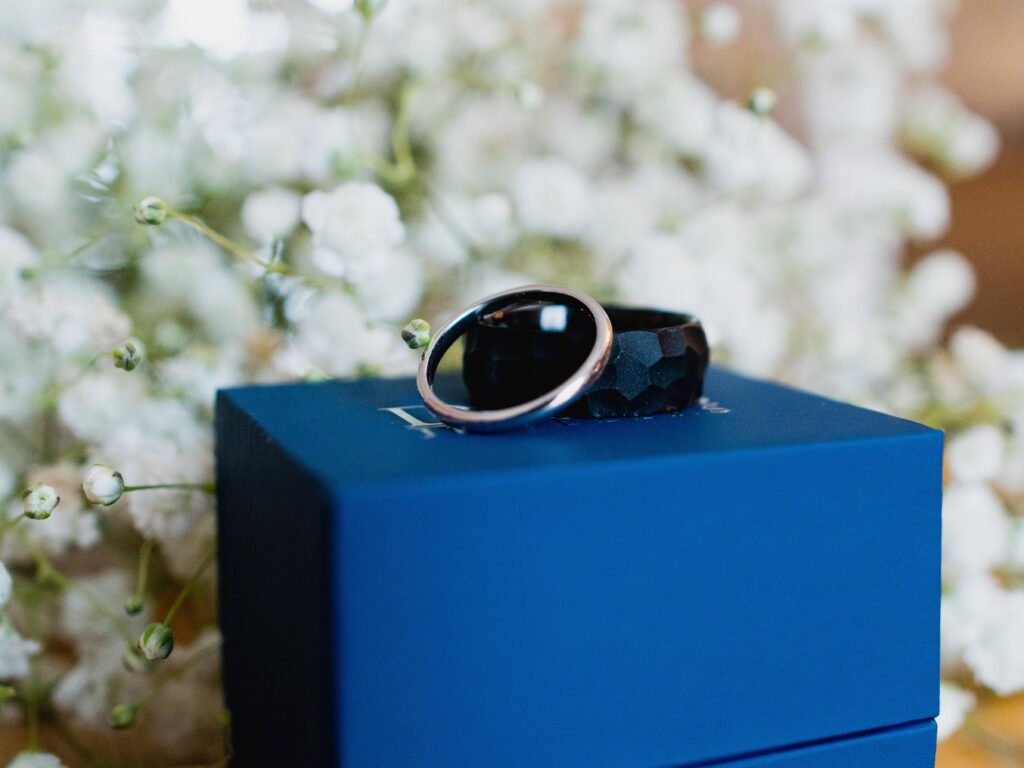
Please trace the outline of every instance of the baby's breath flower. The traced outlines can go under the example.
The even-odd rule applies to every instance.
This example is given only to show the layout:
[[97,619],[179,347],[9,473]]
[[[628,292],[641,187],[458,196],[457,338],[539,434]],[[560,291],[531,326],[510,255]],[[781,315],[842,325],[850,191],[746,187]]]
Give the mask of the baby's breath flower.
[[129,341],[115,348],[112,353],[115,367],[128,371],[132,371],[138,366],[142,359],[142,352],[134,342]]
[[134,704],[117,704],[112,709],[109,716],[109,723],[112,728],[117,729],[127,729],[134,725],[138,710],[138,705]]
[[121,473],[105,465],[97,464],[92,466],[86,475],[82,485],[85,496],[90,503],[106,506],[110,506],[122,496],[125,486]]
[[414,319],[403,328],[401,332],[401,336],[404,342],[412,349],[416,349],[427,346],[430,341],[430,332],[431,328],[429,323],[422,319]]
[[168,625],[162,623],[153,622],[146,627],[138,641],[138,646],[144,657],[151,661],[155,661],[167,658],[172,652],[174,645],[173,633]]
[[776,107],[778,99],[777,94],[770,88],[762,86],[754,89],[748,97],[747,106],[750,111],[759,116],[764,117],[770,116]]
[[25,516],[33,520],[44,520],[49,517],[61,499],[53,487],[44,483],[36,483],[23,493],[24,511]]
[[700,19],[700,31],[703,38],[712,45],[727,45],[735,40],[739,33],[742,21],[742,17],[739,11],[732,3],[724,2],[712,2],[702,13]]
[[0,611],[6,606],[10,599],[12,588],[12,580],[10,575],[5,566],[0,561]]
[[17,755],[7,766],[7,768],[66,768],[58,757],[52,754],[35,751],[24,751]]
[[148,225],[161,225],[166,221],[169,211],[167,204],[159,197],[151,196],[142,200],[134,206],[133,211],[134,218],[138,223]]

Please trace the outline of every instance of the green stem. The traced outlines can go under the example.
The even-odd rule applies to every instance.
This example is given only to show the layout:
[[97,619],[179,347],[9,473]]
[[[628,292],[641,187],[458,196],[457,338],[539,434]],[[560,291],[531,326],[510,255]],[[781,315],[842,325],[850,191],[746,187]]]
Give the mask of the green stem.
[[409,114],[413,89],[407,85],[400,93],[397,113],[395,121],[392,127],[391,136],[392,149],[395,157],[395,164],[394,168],[399,179],[408,180],[416,174],[416,166],[409,139]]
[[210,240],[237,258],[254,263],[270,272],[285,274],[289,273],[287,266],[279,262],[270,262],[263,259],[255,253],[210,227],[199,219],[191,215],[172,210],[168,212],[168,217],[181,221],[197,230]]
[[0,524],[0,536],[2,536],[15,527],[21,520],[27,518],[24,512],[14,518],[9,519]]
[[216,487],[215,483],[198,483],[176,482],[165,483],[145,484],[126,486],[122,489],[124,493],[137,491],[174,489],[179,490],[192,490],[212,494],[216,493]]
[[365,52],[369,39],[372,23],[369,19],[364,18],[355,46],[352,63],[352,79],[344,99],[344,106],[349,107],[355,102],[357,96],[362,75],[362,65]]
[[156,696],[172,681],[178,678],[191,668],[218,651],[219,647],[216,643],[212,643],[205,648],[201,648],[194,653],[184,662],[170,672],[164,675],[148,688],[135,703],[140,708]]
[[104,761],[99,758],[81,743],[59,717],[51,717],[46,719],[52,732],[77,754],[86,768],[115,768],[115,764]]
[[28,730],[28,751],[39,751],[40,747],[39,732],[39,708],[40,702],[37,681],[33,679],[26,702],[26,714]]
[[136,588],[134,598],[141,601],[145,593],[147,581],[149,563],[151,554],[155,543],[153,539],[145,539],[141,545],[140,552]]
[[215,551],[211,551],[198,567],[195,572],[179,593],[176,599],[168,611],[163,623],[169,626],[174,616],[187,597],[198,584],[209,566],[214,562],[216,553]]
[[38,544],[32,541],[26,536],[22,536],[21,540],[32,556],[36,564],[36,579],[42,583],[51,582],[61,590],[74,590],[81,594],[99,614],[107,617],[130,645],[135,644],[136,638],[123,621],[120,614],[111,610],[89,589],[73,581],[59,571]]

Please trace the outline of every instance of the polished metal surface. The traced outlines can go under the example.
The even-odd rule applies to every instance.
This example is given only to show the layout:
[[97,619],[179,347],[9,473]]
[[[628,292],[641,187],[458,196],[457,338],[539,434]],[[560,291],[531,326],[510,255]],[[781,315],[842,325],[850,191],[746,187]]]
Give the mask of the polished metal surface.
[[[441,328],[430,342],[420,363],[417,376],[417,386],[426,406],[445,424],[473,432],[498,432],[519,428],[557,413],[578,399],[597,380],[607,363],[612,348],[612,325],[607,313],[596,300],[581,291],[552,285],[527,285],[494,294],[461,311]],[[518,405],[494,410],[475,410],[450,404],[440,399],[432,389],[437,368],[445,353],[477,318],[525,300],[551,302],[578,307],[586,312],[595,322],[595,335],[593,347],[579,368],[562,384],[551,391]]]

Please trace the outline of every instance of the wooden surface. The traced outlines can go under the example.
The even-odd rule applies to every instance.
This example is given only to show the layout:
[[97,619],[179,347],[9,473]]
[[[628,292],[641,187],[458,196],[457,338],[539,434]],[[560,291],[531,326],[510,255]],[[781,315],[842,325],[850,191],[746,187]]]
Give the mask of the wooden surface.
[[1004,147],[994,167],[976,179],[954,185],[952,192],[952,228],[944,243],[963,252],[974,264],[978,277],[978,292],[975,302],[959,318],[996,332],[1006,343],[1024,347],[1024,217],[1022,211],[1024,184],[1024,48],[1024,2],[1020,0],[961,0],[953,28],[950,63],[943,79],[969,106],[996,123]]
[[939,745],[936,768],[1024,768],[1024,695],[1012,699],[994,701],[984,706],[968,720],[963,729],[945,742]]

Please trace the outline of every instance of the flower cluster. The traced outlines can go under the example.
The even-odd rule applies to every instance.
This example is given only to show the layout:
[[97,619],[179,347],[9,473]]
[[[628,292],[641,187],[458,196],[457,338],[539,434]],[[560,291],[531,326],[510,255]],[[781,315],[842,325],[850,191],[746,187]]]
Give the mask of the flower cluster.
[[[945,505],[944,732],[980,697],[1024,690],[1024,528],[1024,361],[978,329],[960,329],[941,347],[946,320],[971,300],[974,278],[963,256],[939,249],[907,267],[906,246],[937,239],[950,220],[946,182],[986,166],[999,143],[990,126],[934,81],[946,50],[947,1],[772,0],[758,5],[672,0],[280,0],[272,4],[183,0],[53,0],[25,4],[0,22],[0,466],[0,678],[5,714],[28,723],[26,749],[11,766],[57,766],[42,750],[125,750],[111,728],[142,733],[166,764],[218,759],[223,748],[213,587],[212,400],[220,385],[288,378],[409,372],[430,331],[413,313],[439,318],[485,293],[536,280],[571,283],[602,297],[700,313],[719,361],[949,428],[949,488]],[[737,93],[715,90],[750,36],[772,37],[761,72],[786,71],[778,82],[750,79]]]

